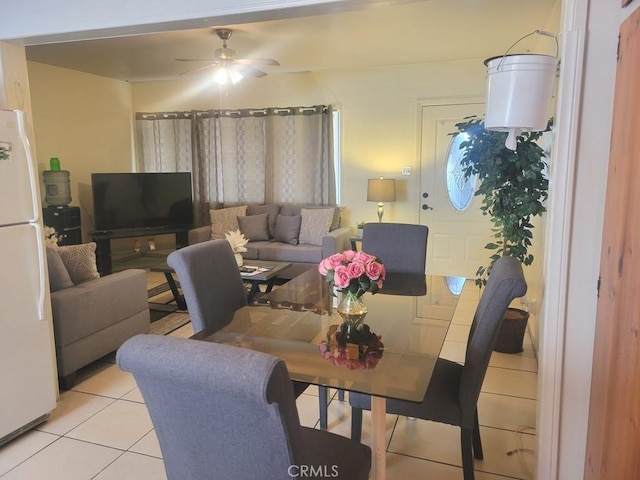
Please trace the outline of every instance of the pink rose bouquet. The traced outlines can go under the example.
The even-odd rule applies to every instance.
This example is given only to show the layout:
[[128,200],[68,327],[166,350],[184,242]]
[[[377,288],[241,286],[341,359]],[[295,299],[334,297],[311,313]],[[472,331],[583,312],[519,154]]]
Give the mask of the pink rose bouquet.
[[361,251],[346,250],[346,251],[332,255],[323,259],[320,263],[318,268],[320,273],[324,276],[332,289],[334,285],[340,291],[344,293],[350,292],[359,297],[368,292],[374,294],[382,287],[385,276],[385,270],[384,266],[377,257]]

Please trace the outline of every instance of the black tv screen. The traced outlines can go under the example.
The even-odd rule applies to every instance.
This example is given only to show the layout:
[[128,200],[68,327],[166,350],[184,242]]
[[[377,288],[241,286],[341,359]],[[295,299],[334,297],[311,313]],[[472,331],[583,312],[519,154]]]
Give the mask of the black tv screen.
[[92,182],[95,231],[108,231],[128,229],[177,228],[192,228],[194,219],[193,212],[191,173],[92,173]]

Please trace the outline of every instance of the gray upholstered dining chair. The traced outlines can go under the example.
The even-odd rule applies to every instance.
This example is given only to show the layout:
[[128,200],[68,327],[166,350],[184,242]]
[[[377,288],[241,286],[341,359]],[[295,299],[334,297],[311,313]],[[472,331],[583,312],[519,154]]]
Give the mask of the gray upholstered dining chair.
[[386,223],[368,223],[364,225],[362,240],[362,250],[367,253],[378,257],[384,265],[387,272],[411,273],[425,273],[426,253],[428,233],[428,227],[422,224]]
[[[424,275],[425,271],[427,239],[428,235],[428,227],[421,225],[397,223],[366,223],[363,228],[362,249],[366,253],[377,256],[384,264],[386,272]],[[327,387],[320,386],[319,390],[320,416],[320,427],[326,430],[328,423],[327,405],[329,398]],[[339,399],[344,400],[344,390],[338,390]]]
[[[176,272],[185,300],[191,321],[194,334],[206,329],[217,331],[230,323],[236,311],[240,308],[247,305],[247,295],[231,246],[227,240],[212,240],[181,248],[171,253],[167,258],[167,262]],[[297,398],[308,386],[306,382],[293,382],[294,392]]]
[[167,264],[175,270],[186,302],[194,333],[210,328],[217,330],[230,323],[236,310],[247,305],[247,296],[241,276],[230,245],[226,240],[213,240],[181,248],[171,253],[167,259]]
[[274,356],[240,347],[157,335],[138,335],[129,340],[117,351],[117,364],[121,369],[133,374],[147,407],[159,441],[167,476],[169,480],[238,479],[341,478],[351,480],[367,479],[371,465],[371,450],[367,446],[336,434],[301,426],[294,397],[290,389],[284,387],[291,382],[285,363]]
[[[438,359],[424,399],[421,403],[417,403],[388,399],[386,403],[387,413],[396,414],[459,426],[461,430],[461,448],[464,480],[474,480],[474,463],[473,458],[482,459],[483,455],[478,421],[477,404],[482,385],[504,313],[512,300],[525,294],[527,287],[520,262],[513,257],[506,256],[497,260],[491,271],[474,316],[467,344],[464,366],[442,358]],[[352,439],[360,440],[363,409],[370,409],[370,396],[351,392],[349,399],[352,409]]]

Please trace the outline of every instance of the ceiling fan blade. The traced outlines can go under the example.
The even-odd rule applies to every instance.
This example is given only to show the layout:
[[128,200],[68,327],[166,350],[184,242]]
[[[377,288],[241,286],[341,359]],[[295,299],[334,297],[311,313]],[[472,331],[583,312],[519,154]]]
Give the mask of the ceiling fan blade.
[[233,68],[237,71],[244,76],[252,76],[258,78],[263,77],[267,75],[266,73],[253,67],[247,65],[239,64],[235,64]]
[[214,63],[209,63],[211,64],[207,65],[188,70],[180,73],[180,75],[190,74],[193,73],[210,68],[218,66]]
[[174,60],[182,62],[207,62],[212,63],[216,61],[215,59],[200,59],[182,58],[175,58]]
[[237,58],[235,61],[240,64],[247,65],[254,65],[275,66],[280,66],[280,63],[274,59],[262,58]]

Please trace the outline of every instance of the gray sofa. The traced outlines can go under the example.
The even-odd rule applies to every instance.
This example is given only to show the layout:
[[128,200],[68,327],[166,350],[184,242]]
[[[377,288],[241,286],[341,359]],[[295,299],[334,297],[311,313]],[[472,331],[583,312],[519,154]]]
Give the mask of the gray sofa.
[[67,389],[72,387],[75,382],[76,371],[94,361],[116,350],[128,339],[136,334],[149,332],[150,320],[148,304],[146,271],[138,269],[129,269],[62,289],[51,293],[51,300],[58,371],[62,388]]
[[[264,240],[250,241],[247,245],[248,252],[242,253],[246,264],[250,264],[250,260],[264,260],[291,263],[289,267],[281,272],[278,277],[285,279],[291,279],[311,268],[315,268],[323,258],[350,248],[349,238],[353,234],[350,228],[340,227],[340,208],[336,206],[324,206],[297,204],[272,204],[268,205],[246,205],[246,216],[259,215],[269,211],[269,224],[270,238]],[[279,241],[273,237],[277,215],[288,217],[301,215],[302,209],[333,209],[333,218],[329,229],[316,244],[300,243],[295,244]],[[213,239],[211,225],[189,230],[189,245]],[[212,210],[226,208],[230,205],[212,204]],[[231,206],[238,207],[238,203]]]

